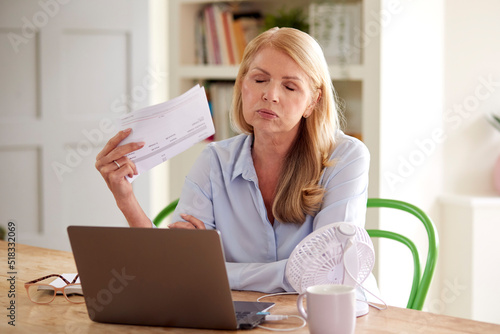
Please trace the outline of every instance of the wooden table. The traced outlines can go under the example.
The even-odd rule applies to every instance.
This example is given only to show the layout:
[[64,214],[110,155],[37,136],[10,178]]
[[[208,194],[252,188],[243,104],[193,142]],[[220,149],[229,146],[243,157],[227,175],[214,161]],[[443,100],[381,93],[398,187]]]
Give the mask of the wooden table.
[[[92,333],[131,333],[135,332],[154,333],[236,333],[232,331],[208,330],[200,330],[177,328],[135,326],[94,323],[89,318],[84,304],[72,304],[66,301],[63,297],[57,298],[49,305],[38,305],[29,301],[24,285],[28,281],[49,274],[56,274],[77,272],[72,253],[16,244],[15,249],[15,267],[8,268],[8,243],[0,240],[0,249],[2,254],[0,278],[0,299],[1,303],[0,320],[0,333],[67,333],[71,334]],[[371,308],[369,314],[356,320],[356,333],[500,333],[500,325],[491,324],[424,312],[393,307],[389,307],[386,311],[378,311]],[[296,295],[284,295],[265,299],[277,303],[273,310],[273,314],[298,314],[296,308]],[[264,294],[254,292],[233,291],[234,300],[254,300]],[[300,326],[300,320],[291,318],[283,322],[270,324],[269,327],[283,328]],[[11,311],[7,309],[12,301],[15,301],[14,327],[9,324]],[[262,329],[253,329],[250,333],[258,334],[272,332]],[[292,333],[309,333],[306,327]],[[11,286],[10,282],[9,278],[14,278],[16,284]]]

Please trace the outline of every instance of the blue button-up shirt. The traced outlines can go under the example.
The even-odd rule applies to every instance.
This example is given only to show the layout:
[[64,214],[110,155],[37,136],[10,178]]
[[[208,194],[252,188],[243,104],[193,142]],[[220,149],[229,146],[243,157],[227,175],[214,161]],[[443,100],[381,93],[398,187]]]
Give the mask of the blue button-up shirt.
[[364,228],[366,209],[369,162],[369,152],[362,142],[339,131],[335,150],[331,156],[334,165],[325,169],[319,182],[326,190],[321,208],[315,216],[307,216],[303,224],[286,223],[275,220],[274,225],[269,222],[266,209],[251,155],[251,147],[253,139],[252,135],[241,135],[222,141],[209,144],[199,157],[187,177],[172,221],[183,221],[178,214],[183,213],[189,214],[203,221],[207,229],[216,229],[220,231],[226,260],[226,264],[231,288],[237,290],[252,290],[265,292],[294,291],[285,277],[285,269],[288,258],[295,247],[300,241],[314,230],[331,223],[349,221]]

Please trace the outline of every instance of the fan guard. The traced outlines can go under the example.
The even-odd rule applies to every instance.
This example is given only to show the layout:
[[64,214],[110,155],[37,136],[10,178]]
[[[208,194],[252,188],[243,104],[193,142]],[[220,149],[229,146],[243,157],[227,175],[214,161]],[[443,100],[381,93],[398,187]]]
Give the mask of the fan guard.
[[[292,252],[287,263],[285,275],[289,282],[297,292],[302,293],[310,286],[322,284],[348,284],[353,285],[357,283],[361,284],[370,274],[374,265],[374,252],[372,242],[365,229],[350,223],[334,223],[325,226],[313,232],[301,241]],[[350,274],[356,275],[353,281],[345,270],[346,266]],[[352,256],[344,256],[344,247],[347,254]],[[348,253],[353,251],[357,254]]]

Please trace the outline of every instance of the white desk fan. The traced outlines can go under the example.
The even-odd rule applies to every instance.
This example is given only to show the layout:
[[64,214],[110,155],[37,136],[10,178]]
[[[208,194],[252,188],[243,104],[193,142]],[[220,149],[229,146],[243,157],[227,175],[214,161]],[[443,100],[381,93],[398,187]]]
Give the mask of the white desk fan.
[[[310,286],[322,284],[342,284],[355,286],[364,282],[373,269],[375,258],[373,244],[366,230],[350,223],[332,223],[313,232],[305,238],[295,247],[288,260],[286,268],[286,277],[291,285],[298,293],[302,293]],[[368,304],[357,301],[357,317],[368,313]]]

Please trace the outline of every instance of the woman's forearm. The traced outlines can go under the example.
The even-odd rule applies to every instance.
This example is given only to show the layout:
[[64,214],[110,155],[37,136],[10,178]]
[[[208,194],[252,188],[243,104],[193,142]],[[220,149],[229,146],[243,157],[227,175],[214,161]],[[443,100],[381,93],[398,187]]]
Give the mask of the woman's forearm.
[[119,209],[121,210],[127,221],[130,227],[152,227],[152,223],[145,213],[141,207],[134,194],[132,193],[128,199],[122,199],[116,201]]

